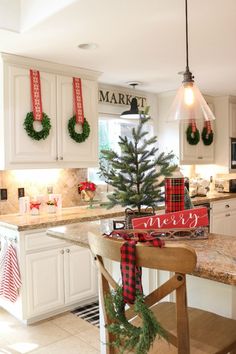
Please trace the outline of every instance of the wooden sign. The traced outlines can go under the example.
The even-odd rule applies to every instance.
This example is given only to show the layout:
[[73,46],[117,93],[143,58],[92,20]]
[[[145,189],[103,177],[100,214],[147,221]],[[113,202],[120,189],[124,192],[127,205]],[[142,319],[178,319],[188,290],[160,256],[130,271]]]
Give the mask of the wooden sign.
[[138,102],[138,106],[140,109],[144,109],[147,105],[147,99],[146,97],[142,95],[138,95],[138,90],[136,95],[131,94],[120,90],[119,91],[114,89],[107,89],[100,87],[98,93],[98,99],[99,103],[102,103],[114,105],[121,105],[130,106],[132,98],[135,96]]
[[208,226],[209,222],[207,209],[208,208],[204,207],[197,208],[191,209],[175,212],[144,217],[138,218],[134,218],[132,221],[132,225],[134,229],[171,229],[176,228],[180,229],[201,227]]

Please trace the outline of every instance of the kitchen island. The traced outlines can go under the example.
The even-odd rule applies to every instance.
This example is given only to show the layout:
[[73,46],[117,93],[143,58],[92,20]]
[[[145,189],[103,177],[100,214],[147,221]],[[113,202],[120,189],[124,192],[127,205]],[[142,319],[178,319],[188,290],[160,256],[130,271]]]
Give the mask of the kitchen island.
[[[112,222],[114,218],[124,219],[124,208],[117,207],[109,210],[97,206],[92,209],[81,207],[64,208],[60,214],[44,214],[36,216],[13,214],[0,216],[0,242],[9,244],[13,243],[16,248],[22,283],[17,301],[13,304],[0,296],[0,305],[24,323],[32,323],[37,321],[74,308],[97,297],[97,274],[88,248],[84,247],[87,241],[87,232],[94,230],[99,233],[108,232],[112,227]],[[232,258],[227,255],[222,256],[219,261],[220,249],[209,255],[206,251],[210,246],[205,244],[200,253],[203,261],[199,265],[194,276],[189,276],[190,297],[191,305],[205,303],[209,304],[209,309],[220,311],[224,315],[231,317],[236,315],[233,297],[232,275],[230,271]],[[148,271],[144,269],[143,285],[146,293],[150,292],[170,276],[162,272]],[[194,205],[212,202],[212,205],[216,204],[215,212],[223,199],[228,211],[231,207],[231,202],[236,201],[236,194],[215,194],[210,197],[194,198]],[[49,229],[59,226],[61,235],[52,238]],[[112,264],[113,271],[120,278],[119,265]],[[227,300],[228,304],[227,308],[219,301],[223,298]],[[218,265],[209,263],[210,259],[217,259],[219,260]],[[218,246],[224,245],[223,238],[219,236],[220,240]],[[204,286],[197,284],[197,279],[202,282],[205,277]],[[160,205],[158,209],[163,213],[164,205]],[[103,225],[102,230],[98,229],[98,225]],[[217,276],[214,271],[218,266],[218,272]],[[211,295],[214,299],[218,297],[216,302],[212,301]],[[229,272],[225,273],[227,263]],[[208,258],[207,267],[203,267]],[[211,290],[204,290],[214,288],[213,295]],[[75,240],[71,239],[74,233]],[[71,232],[74,227],[75,233]],[[232,243],[236,242],[232,238]],[[230,250],[232,245],[230,240]],[[219,304],[214,307],[214,303]]]
[[[188,304],[193,307],[197,307],[223,315],[227,317],[236,319],[236,237],[216,234],[209,234],[209,238],[204,240],[183,240],[181,242],[193,247],[197,255],[197,266],[192,274],[187,275]],[[81,246],[86,248],[89,247],[88,240],[88,234],[91,233],[103,238],[102,234],[110,232],[112,225],[110,220],[93,221],[88,224],[68,225],[64,227],[56,227],[48,230],[47,234],[57,239],[64,240]],[[170,273],[161,271],[143,269],[143,282],[145,295],[147,294],[167,280],[171,275]],[[119,266],[113,262],[107,265],[114,278],[118,281],[120,278]],[[101,316],[101,328],[100,332],[101,342],[104,343],[104,335],[103,316]],[[101,353],[105,353],[105,347],[101,344]],[[172,296],[169,300],[173,300]],[[166,242],[173,243],[173,241]]]

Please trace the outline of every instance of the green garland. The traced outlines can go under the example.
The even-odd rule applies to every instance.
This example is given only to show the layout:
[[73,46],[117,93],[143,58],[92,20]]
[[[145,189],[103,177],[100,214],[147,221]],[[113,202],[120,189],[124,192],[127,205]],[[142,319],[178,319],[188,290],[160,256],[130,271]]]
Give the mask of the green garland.
[[186,134],[187,140],[190,145],[197,145],[199,143],[200,139],[200,134],[198,129],[196,127],[196,131],[194,133],[192,130],[192,126],[190,123],[186,131]]
[[23,124],[28,136],[35,140],[39,140],[38,141],[42,139],[45,140],[48,136],[51,128],[51,124],[50,119],[45,113],[43,113],[42,122],[41,120],[42,128],[40,131],[35,131],[33,124],[34,123],[34,119],[33,112],[32,112],[27,113],[27,114]]
[[84,118],[84,122],[82,126],[83,131],[80,134],[75,132],[76,118],[75,114],[73,117],[69,119],[68,124],[68,129],[70,137],[74,140],[79,143],[84,142],[88,137],[90,133],[90,126],[86,118]]
[[206,127],[204,127],[201,134],[202,142],[203,140],[204,145],[207,145],[208,146],[212,144],[214,135],[213,131],[211,130],[209,134]]
[[135,350],[135,354],[147,354],[157,335],[167,338],[167,335],[165,331],[157,321],[151,310],[145,304],[143,295],[137,293],[134,308],[135,313],[142,318],[142,327],[137,327],[129,323],[125,315],[125,306],[122,294],[122,287],[118,287],[116,291],[113,291],[105,297],[105,306],[109,319],[113,321],[112,323],[107,326],[107,330],[114,335],[115,339],[112,343],[107,343],[107,344],[115,347],[122,353],[128,350]]

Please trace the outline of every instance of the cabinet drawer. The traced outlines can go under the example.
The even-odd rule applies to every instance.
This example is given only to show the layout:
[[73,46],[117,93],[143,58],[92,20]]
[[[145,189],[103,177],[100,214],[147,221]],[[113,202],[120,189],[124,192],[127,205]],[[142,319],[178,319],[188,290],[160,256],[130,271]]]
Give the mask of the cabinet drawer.
[[44,231],[38,232],[34,232],[25,235],[25,250],[27,251],[44,249],[60,247],[64,247],[66,244],[66,242],[46,235],[46,230]]
[[217,202],[213,202],[212,205],[212,212],[215,213],[227,212],[227,211],[236,209],[236,199],[228,199],[226,200]]

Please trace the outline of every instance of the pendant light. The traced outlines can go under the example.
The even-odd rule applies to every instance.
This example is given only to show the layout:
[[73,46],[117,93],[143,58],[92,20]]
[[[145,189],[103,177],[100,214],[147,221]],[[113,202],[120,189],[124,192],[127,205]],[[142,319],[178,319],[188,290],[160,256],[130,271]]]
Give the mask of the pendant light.
[[176,96],[168,114],[167,121],[192,121],[196,120],[207,121],[211,121],[215,119],[215,117],[194,81],[194,77],[189,69],[189,64],[188,41],[188,5],[187,0],[185,0],[185,24],[186,46],[186,68],[183,74],[183,79],[181,87],[178,90]]
[[[124,111],[125,112],[121,113],[120,118],[135,119],[139,119],[141,114],[142,117],[149,117],[149,115],[145,114],[139,110],[138,106],[138,102],[136,97],[133,97],[131,101],[131,105],[130,110]],[[132,82],[128,84],[131,86],[134,90],[136,86],[140,84],[137,82]]]

